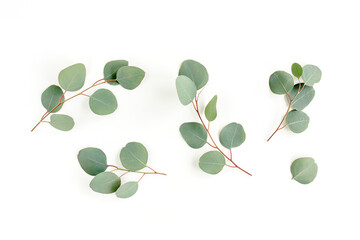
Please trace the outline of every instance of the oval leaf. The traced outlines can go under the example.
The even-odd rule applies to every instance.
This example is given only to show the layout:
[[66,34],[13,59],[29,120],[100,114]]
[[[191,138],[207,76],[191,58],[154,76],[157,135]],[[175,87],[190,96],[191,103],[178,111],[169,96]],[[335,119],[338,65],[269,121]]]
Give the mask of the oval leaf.
[[219,136],[220,142],[225,148],[229,149],[240,146],[245,140],[246,139],[246,135],[244,130],[241,124],[240,124],[233,122],[224,127],[221,131]]
[[181,65],[179,72],[179,75],[182,75],[186,76],[192,80],[195,84],[197,89],[200,89],[205,86],[208,81],[208,73],[205,67],[201,64],[200,63],[193,60],[185,60]]
[[290,111],[286,118],[286,124],[292,132],[296,133],[300,133],[306,130],[308,126],[310,120],[307,114],[301,111],[295,110],[291,110],[293,111]]
[[66,131],[67,131],[71,130],[74,126],[74,121],[70,116],[61,114],[52,114],[50,117],[50,125],[59,130]]
[[105,171],[107,169],[107,165],[106,156],[102,150],[97,148],[93,148],[89,147],[91,148],[85,148],[79,151],[78,158],[78,160],[83,170],[90,175],[94,176],[100,173]]
[[86,70],[84,65],[80,63],[78,63],[70,66],[64,69],[59,73],[58,80],[60,85],[64,90],[69,91],[76,91],[82,88],[85,82]]
[[61,108],[63,104],[59,105],[56,109],[53,110],[53,108],[57,106],[60,101],[60,98],[62,102],[63,101],[65,100],[65,97],[61,98],[62,94],[63,96],[63,92],[62,90],[59,86],[53,85],[51,85],[43,92],[41,96],[41,100],[42,104],[49,113],[52,110],[53,113],[58,112]]
[[119,188],[121,184],[121,180],[120,179],[115,173],[109,172],[103,172],[98,174],[94,177],[90,183],[90,188],[94,191],[100,193],[107,194],[116,192],[118,188]]
[[187,123],[183,123],[180,127],[180,132],[182,136],[186,142],[190,147],[195,148],[195,149],[200,148],[206,144],[207,140],[207,132],[202,124],[195,122],[189,122]]
[[217,100],[217,96],[215,95],[210,101],[207,105],[205,109],[205,115],[208,121],[210,121],[210,122],[215,120],[217,116],[217,111],[216,106]]
[[[128,66],[128,61],[124,60],[116,60],[106,63],[106,64],[103,71],[104,75],[104,80],[116,80],[117,78],[117,72],[121,67]],[[109,81],[108,83],[112,85],[119,85],[119,82],[117,81]]]
[[294,83],[293,77],[288,73],[283,71],[276,71],[270,76],[269,83],[271,91],[276,94],[285,94],[292,90]]
[[117,102],[116,98],[112,92],[106,89],[100,89],[96,91],[90,96],[89,103],[90,109],[96,114],[101,115],[105,115],[113,113],[117,108]]
[[[289,94],[292,99],[293,99],[291,107],[294,109],[298,110],[302,110],[307,106],[308,106],[310,102],[311,102],[315,95],[315,91],[313,87],[304,85],[303,83],[301,84],[296,84]],[[296,96],[296,95],[299,90],[300,87],[301,92]],[[289,98],[287,97],[288,104],[290,102]],[[296,97],[294,100],[295,95]]]
[[294,63],[291,68],[292,72],[292,73],[295,77],[300,78],[302,76],[303,70],[301,66],[297,63]]
[[316,66],[312,65],[305,65],[303,69],[303,73],[302,78],[305,84],[309,86],[313,86],[314,84],[319,82],[321,79],[322,73],[320,69]]
[[293,178],[294,179],[298,182],[303,184],[307,184],[313,181],[317,175],[318,167],[313,158],[307,157],[303,158],[300,158],[295,160],[291,165],[291,171]]
[[191,103],[195,97],[196,95],[197,90],[195,84],[192,80],[185,76],[178,76],[176,80],[176,86],[178,97],[180,101],[183,105],[187,105]]
[[202,155],[199,161],[199,167],[205,172],[211,174],[216,174],[220,172],[223,168],[225,165],[225,159],[223,155],[220,152],[216,151],[211,151]]
[[128,182],[120,186],[120,187],[116,192],[116,196],[120,198],[128,198],[132,196],[137,192],[138,188],[138,182],[130,181],[132,182]]
[[121,149],[120,155],[120,159],[123,166],[127,169],[132,171],[136,171],[146,167],[146,166],[148,159],[148,153],[146,148],[141,143],[135,142],[129,142],[125,147]]
[[145,72],[141,69],[137,67],[131,66],[123,66],[117,71],[117,75],[116,77],[117,81],[120,85],[126,89],[131,90],[132,90],[139,86],[145,76]]

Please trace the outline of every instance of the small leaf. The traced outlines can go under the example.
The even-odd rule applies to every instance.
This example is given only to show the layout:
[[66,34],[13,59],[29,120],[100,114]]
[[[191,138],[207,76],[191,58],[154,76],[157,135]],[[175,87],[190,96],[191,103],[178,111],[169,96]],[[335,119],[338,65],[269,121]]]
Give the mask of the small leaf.
[[117,76],[116,78],[119,84],[126,89],[131,90],[132,90],[139,86],[145,76],[145,72],[141,69],[137,67],[131,66],[125,66],[120,68],[117,72]]
[[67,131],[71,130],[74,126],[74,121],[70,116],[62,114],[52,114],[50,117],[50,125],[59,130],[66,131]]
[[217,111],[216,106],[217,100],[217,96],[215,95],[210,101],[207,105],[205,109],[205,115],[208,121],[210,121],[210,122],[215,120],[217,116]]
[[110,172],[103,172],[98,174],[94,177],[90,183],[90,188],[94,191],[100,193],[107,194],[116,192],[116,190],[120,187],[121,183],[121,181],[119,177],[114,173]]
[[79,151],[78,158],[78,160],[83,170],[90,175],[94,176],[100,173],[105,171],[107,169],[107,165],[106,156],[102,150],[97,148],[93,148],[89,147],[90,148],[85,148]]
[[86,70],[84,65],[80,63],[78,63],[70,66],[64,69],[59,73],[58,80],[60,85],[64,90],[69,91],[76,91],[82,88],[85,82]]
[[117,102],[116,98],[112,92],[106,89],[100,89],[96,91],[90,96],[89,103],[90,109],[96,114],[101,115],[105,115],[113,113],[117,108]]
[[196,87],[193,81],[187,77],[185,76],[178,76],[176,80],[176,86],[178,97],[180,101],[183,105],[187,105],[191,103],[195,97],[197,92]]
[[137,192],[138,188],[138,182],[130,181],[132,182],[128,182],[120,186],[120,187],[116,192],[116,196],[120,198],[128,198],[132,196]]
[[132,171],[136,171],[146,167],[146,166],[148,159],[148,154],[147,150],[143,144],[136,142],[129,142],[125,147],[121,149],[120,155],[120,159],[123,166],[127,169]]
[[[59,86],[53,85],[51,85],[43,92],[41,96],[41,100],[42,104],[48,112],[52,110],[53,108],[57,106],[60,101],[60,99],[63,101],[65,100],[65,96],[61,99],[62,94],[63,96],[63,92],[62,90]],[[54,113],[59,111],[63,105],[64,104],[62,104],[52,111]]]
[[302,78],[305,84],[309,86],[313,86],[314,84],[319,82],[321,78],[322,74],[321,70],[316,66],[312,65],[305,65],[303,69],[303,73]]
[[291,171],[293,178],[294,179],[298,182],[304,184],[308,184],[312,182],[315,178],[317,174],[318,168],[318,167],[313,158],[307,157],[303,157],[305,158],[300,158],[295,160],[291,165]]
[[[115,60],[107,63],[106,64],[103,71],[105,80],[116,80],[117,78],[117,72],[121,67],[128,66],[128,61],[124,60]],[[109,81],[108,83],[112,85],[119,85],[119,82],[117,81]]]
[[211,174],[216,174],[220,172],[223,168],[225,165],[225,159],[223,155],[220,152],[216,151],[211,151],[202,155],[199,161],[199,167],[205,172]]
[[308,126],[310,120],[307,114],[301,111],[295,110],[293,110],[289,112],[286,118],[286,124],[292,132],[296,133],[300,133],[306,130]]
[[207,132],[202,124],[195,122],[189,122],[187,123],[183,123],[180,127],[180,132],[182,136],[186,142],[190,147],[195,148],[195,149],[200,148],[206,144],[207,140]]
[[246,135],[244,130],[241,124],[240,124],[233,122],[224,127],[221,131],[219,136],[220,142],[225,148],[229,149],[240,146],[245,140],[246,139]]
[[[299,84],[296,84],[289,94],[292,99],[293,99],[291,107],[294,109],[298,110],[302,110],[307,106],[308,106],[310,102],[311,102],[315,95],[315,91],[313,87],[304,85],[302,82],[299,87]],[[302,91],[297,95],[295,99],[294,98],[297,93],[299,89],[300,86],[300,91],[302,88]],[[287,97],[288,104],[290,102],[289,98]]]
[[302,76],[303,70],[301,66],[297,63],[294,63],[291,68],[292,72],[292,73],[295,77],[300,78]]
[[270,76],[269,83],[271,91],[276,94],[285,94],[292,90],[294,83],[293,77],[288,73],[283,71],[276,71]]
[[187,77],[192,80],[195,84],[197,89],[200,89],[205,86],[208,81],[208,73],[205,67],[201,64],[200,63],[193,60],[185,60],[181,65],[179,72],[179,76],[183,75]]

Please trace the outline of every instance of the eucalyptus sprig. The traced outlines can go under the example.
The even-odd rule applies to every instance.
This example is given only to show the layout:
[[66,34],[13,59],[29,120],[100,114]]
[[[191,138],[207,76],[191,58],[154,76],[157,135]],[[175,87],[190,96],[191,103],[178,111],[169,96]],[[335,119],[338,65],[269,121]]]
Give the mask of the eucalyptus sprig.
[[[166,175],[165,173],[161,173],[156,171],[147,165],[148,158],[148,154],[147,150],[143,144],[136,142],[131,142],[121,149],[120,156],[120,160],[123,167],[119,167],[114,165],[108,165],[106,156],[102,149],[90,147],[80,150],[78,154],[78,160],[83,170],[91,176],[95,176],[90,183],[90,187],[93,191],[104,194],[115,193],[118,198],[126,198],[130,197],[136,193],[138,189],[138,184],[142,178],[146,175],[156,174],[161,175]],[[133,173],[140,174],[141,176],[138,181],[130,181],[123,184],[121,178],[127,173]],[[138,171],[146,167],[152,171]],[[119,176],[113,172],[116,171],[122,172]],[[106,171],[109,167],[114,169],[110,171]]]
[[[207,125],[202,118],[198,104],[201,91],[208,81],[208,73],[205,67],[201,64],[193,60],[187,60],[182,63],[179,71],[179,75],[176,80],[176,86],[177,92],[180,102],[184,105],[192,104],[200,122],[189,122],[183,123],[180,127],[180,132],[186,143],[192,148],[197,149],[202,147],[206,144],[216,150],[207,152],[200,157],[199,166],[204,172],[211,174],[218,174],[223,168],[225,166],[233,168],[237,168],[251,176],[251,174],[241,168],[233,161],[232,148],[240,146],[244,142],[246,137],[245,132],[241,124],[233,122],[224,127],[220,133],[219,138],[220,142],[225,148],[229,149],[229,155],[225,154],[224,151],[219,148],[210,132],[210,123],[216,119],[217,115],[217,109],[216,107],[217,99],[216,95],[210,100],[205,109],[205,116],[208,121]],[[227,164],[226,161],[227,159],[231,165]],[[209,136],[211,142],[207,141]]]
[[267,141],[269,141],[275,134],[277,132],[287,126],[293,133],[301,133],[307,129],[310,119],[306,113],[302,111],[311,102],[315,95],[315,91],[313,87],[314,84],[320,81],[322,73],[318,67],[313,65],[306,65],[302,68],[298,63],[294,63],[291,68],[292,74],[298,79],[295,83],[292,75],[284,71],[276,71],[270,76],[269,83],[270,88],[273,93],[281,95],[285,94],[288,104],[288,108],[279,125]]
[[[55,128],[64,131],[70,131],[74,126],[74,121],[72,117],[62,114],[53,114],[60,110],[65,103],[74,98],[80,96],[85,96],[89,98],[89,106],[92,112],[98,115],[105,115],[113,113],[117,109],[118,105],[115,95],[109,89],[98,89],[93,94],[89,95],[86,94],[89,90],[100,85],[107,83],[111,85],[121,85],[124,89],[132,90],[136,88],[142,81],[145,75],[144,71],[137,67],[132,66],[128,66],[128,61],[124,60],[117,60],[106,63],[103,71],[104,77],[96,81],[89,87],[66,99],[65,94],[68,92],[73,92],[78,91],[83,87],[85,82],[86,70],[84,64],[79,63],[69,66],[61,71],[58,76],[58,81],[60,86],[52,85],[43,92],[41,96],[41,101],[46,111],[37,124],[33,128],[31,131],[35,130],[39,124],[46,122]],[[45,121],[50,114],[50,121]]]

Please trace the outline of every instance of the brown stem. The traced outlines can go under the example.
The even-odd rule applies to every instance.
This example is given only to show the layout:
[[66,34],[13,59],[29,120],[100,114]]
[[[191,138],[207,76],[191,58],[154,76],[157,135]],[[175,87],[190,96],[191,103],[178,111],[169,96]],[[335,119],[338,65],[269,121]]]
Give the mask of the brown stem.
[[166,175],[165,173],[155,172],[157,171],[151,172],[135,171],[126,169],[120,168],[114,165],[107,165],[108,167],[112,167],[116,169],[116,170],[120,170],[123,171],[136,173],[149,174],[153,174]]

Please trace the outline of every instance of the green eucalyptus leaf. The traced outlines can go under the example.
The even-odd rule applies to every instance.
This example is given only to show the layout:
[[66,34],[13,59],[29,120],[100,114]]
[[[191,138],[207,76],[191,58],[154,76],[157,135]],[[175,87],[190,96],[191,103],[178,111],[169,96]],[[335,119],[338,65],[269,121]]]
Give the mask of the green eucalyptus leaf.
[[138,188],[138,182],[132,181],[130,182],[128,182],[120,186],[120,187],[116,192],[116,196],[120,198],[128,198],[132,196],[137,192]]
[[291,165],[291,171],[293,178],[293,179],[302,184],[308,184],[312,182],[315,178],[317,174],[318,168],[318,167],[313,158],[307,157],[303,157],[305,158],[300,158],[295,160]]
[[300,78],[302,76],[303,70],[301,66],[302,65],[297,64],[299,63],[296,63],[292,64],[292,68],[291,66],[292,73],[295,77]]
[[216,174],[220,172],[223,168],[225,165],[225,159],[223,155],[220,152],[216,151],[211,151],[204,154],[200,157],[199,163],[199,167],[205,172],[209,174]]
[[94,177],[90,183],[90,188],[94,191],[100,193],[107,194],[116,192],[118,188],[119,188],[121,184],[121,180],[120,179],[115,173],[109,172],[103,172],[98,174]]
[[[120,68],[126,66],[128,66],[128,61],[124,60],[115,60],[107,63],[106,64],[103,71],[104,75],[104,80],[116,80],[117,78],[117,73]],[[119,82],[117,81],[109,81],[108,83],[112,85],[119,85]]]
[[[292,99],[293,99],[291,107],[294,109],[298,110],[302,110],[307,106],[308,106],[310,102],[311,102],[315,95],[315,91],[313,87],[305,85],[305,88],[303,83],[299,84],[296,84],[289,94]],[[297,92],[298,94],[299,88],[303,90],[302,91],[296,96]],[[290,101],[288,97],[287,98],[288,103],[290,103]],[[294,100],[295,95],[296,97]]]
[[99,89],[92,94],[89,99],[89,105],[91,110],[96,114],[101,115],[105,115],[113,113],[117,108],[118,104],[116,98],[112,92],[106,89]]
[[227,125],[221,130],[219,138],[221,143],[225,148],[229,149],[240,146],[245,140],[246,139],[246,135],[244,130],[241,124],[239,124],[234,122]]
[[203,125],[199,123],[195,122],[190,122],[186,123],[183,123],[180,127],[180,132],[182,136],[186,142],[190,147],[195,148],[195,149],[200,148],[206,144],[207,140],[207,132]]
[[74,126],[75,123],[74,122],[73,118],[67,115],[61,114],[52,114],[50,117],[50,125],[59,130],[66,131],[67,131],[71,130]]
[[60,85],[64,90],[69,91],[76,91],[82,88],[85,82],[86,70],[84,65],[80,63],[78,63],[70,66],[64,69],[59,73],[58,80]]
[[187,77],[185,76],[178,76],[176,80],[176,86],[178,97],[180,101],[183,105],[187,105],[191,103],[195,97],[197,92],[196,87],[193,81]]
[[201,64],[200,63],[193,60],[185,60],[181,65],[179,72],[179,76],[183,75],[191,79],[195,84],[197,89],[200,89],[205,86],[208,81],[208,73],[205,67]]
[[217,100],[217,96],[215,95],[210,101],[207,105],[205,109],[205,115],[208,121],[210,121],[210,122],[215,120],[217,116],[217,111],[216,106]]
[[148,159],[148,154],[147,150],[143,144],[136,142],[129,142],[125,147],[121,149],[120,155],[120,159],[123,166],[127,169],[133,171],[137,171],[145,167],[147,163]]
[[78,158],[78,160],[83,170],[90,175],[94,176],[100,173],[105,171],[107,168],[107,163],[106,156],[102,150],[101,149],[89,147],[90,148],[85,148],[79,151]]
[[292,76],[288,73],[283,71],[276,71],[270,76],[269,83],[271,91],[276,94],[285,94],[291,91],[294,85],[294,81]]
[[310,120],[307,114],[301,111],[295,110],[293,110],[289,112],[286,118],[286,124],[292,132],[296,133],[300,133],[306,130],[308,126]]
[[305,84],[309,86],[313,86],[316,82],[317,84],[321,79],[322,73],[320,69],[316,66],[312,65],[305,65],[303,68],[303,73],[302,78]]
[[[62,89],[58,86],[54,85],[51,85],[43,92],[41,96],[41,100],[42,104],[47,111],[49,112],[54,108],[57,106],[60,101],[60,98],[63,102],[65,99],[64,95],[62,99],[61,98],[63,94],[63,93]],[[62,104],[52,111],[54,113],[59,111],[63,105],[64,104]]]
[[117,72],[116,78],[118,83],[123,87],[128,90],[132,90],[139,86],[145,76],[145,72],[141,69],[137,67],[131,66],[124,66],[120,68],[119,68]]

